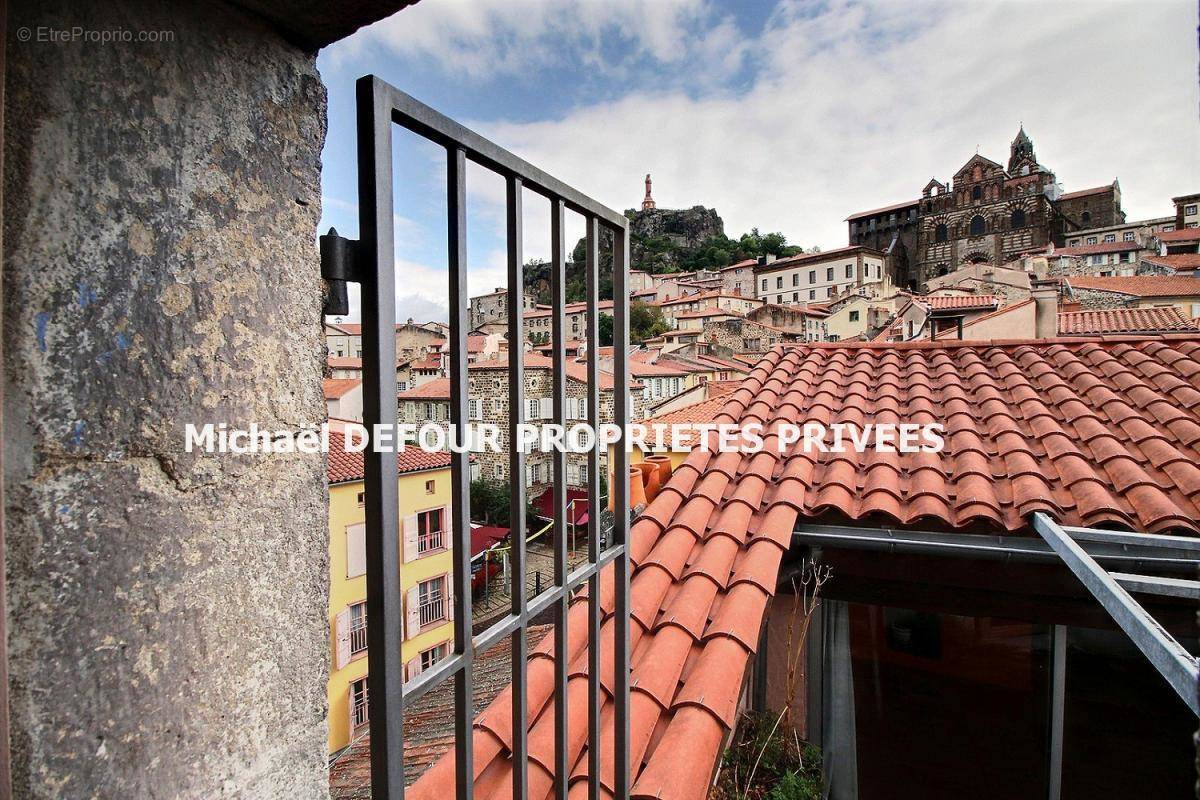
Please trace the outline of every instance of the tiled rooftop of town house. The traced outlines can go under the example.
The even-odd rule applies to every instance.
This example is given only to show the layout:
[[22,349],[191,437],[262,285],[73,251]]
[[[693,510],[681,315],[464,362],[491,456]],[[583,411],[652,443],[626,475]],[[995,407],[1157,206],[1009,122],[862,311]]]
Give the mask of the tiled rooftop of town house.
[[[941,423],[946,429],[943,452],[805,452],[797,444],[780,456],[770,434],[759,453],[693,451],[631,527],[631,753],[633,797],[696,800],[704,796],[737,708],[747,664],[758,643],[761,621],[798,519],[1031,536],[1027,518],[1040,510],[1066,524],[1196,534],[1200,508],[1200,341],[1195,334],[1136,339],[817,344],[778,347],[765,356],[716,413],[714,422],[805,423]],[[529,797],[541,800],[552,792],[554,710],[552,636],[535,648],[528,665]],[[587,797],[586,599],[576,597],[569,619],[568,731],[571,798]],[[474,757],[477,798],[505,798],[511,793],[511,699],[508,688],[475,720]],[[613,684],[613,586],[611,569],[602,575],[602,685],[610,697]],[[452,796],[454,760],[447,755],[414,784],[412,797],[432,799]],[[602,718],[601,784],[612,796],[612,705],[606,696]]]

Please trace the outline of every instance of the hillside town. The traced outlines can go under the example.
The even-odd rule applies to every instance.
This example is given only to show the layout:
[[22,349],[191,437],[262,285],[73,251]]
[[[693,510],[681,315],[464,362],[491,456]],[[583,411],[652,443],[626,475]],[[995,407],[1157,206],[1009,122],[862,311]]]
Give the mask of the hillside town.
[[[1161,217],[1129,221],[1122,210],[1120,183],[1066,192],[1035,156],[1032,140],[1022,126],[1012,142],[1006,165],[976,153],[945,182],[931,178],[916,199],[847,216],[847,242],[806,252],[795,246],[726,264],[682,270],[679,254],[722,232],[720,217],[708,209],[659,209],[648,174],[640,209],[626,212],[636,234],[628,300],[652,322],[629,346],[629,385],[632,419],[650,423],[711,423],[764,358],[780,345],[856,342],[886,346],[980,341],[1072,342],[1112,336],[1200,335],[1200,192],[1164,199]],[[331,779],[334,797],[350,797],[368,778],[365,595],[361,528],[362,457],[355,463],[330,459],[330,525],[333,586],[329,616],[337,651],[329,682]],[[508,352],[518,346],[524,355],[524,422],[552,421],[552,309],[530,289],[521,299],[522,332],[514,337],[508,329],[508,292],[500,287],[469,297],[467,355],[469,420],[495,423],[503,432],[504,452],[474,453],[470,472],[475,486],[510,486]],[[404,579],[407,594],[404,662],[409,681],[447,656],[452,645],[448,520],[450,507],[442,491],[450,480],[449,457],[408,455],[400,465]],[[398,418],[407,424],[449,426],[451,394],[448,329],[443,321],[396,324],[396,398]],[[612,341],[589,342],[585,301],[564,306],[567,422],[587,421],[587,360],[598,359],[600,422],[613,422],[614,389]],[[472,491],[473,589],[477,626],[495,617],[513,588],[507,555],[514,535],[507,525],[485,518]],[[337,425],[363,421],[361,326],[332,319],[324,325],[329,358],[325,388],[329,417]],[[529,454],[521,480],[533,504],[528,536],[528,593],[535,595],[552,571],[544,536],[552,521],[555,486],[550,453]],[[589,511],[588,472],[586,455],[570,455],[565,470],[573,564],[583,558]],[[643,453],[636,459],[635,509],[650,502],[688,452],[682,447],[673,452]],[[434,713],[417,714],[414,775],[429,767],[450,744],[444,720]],[[600,454],[603,487],[614,481],[608,452]],[[596,304],[599,314],[611,317],[614,303],[610,296]]]

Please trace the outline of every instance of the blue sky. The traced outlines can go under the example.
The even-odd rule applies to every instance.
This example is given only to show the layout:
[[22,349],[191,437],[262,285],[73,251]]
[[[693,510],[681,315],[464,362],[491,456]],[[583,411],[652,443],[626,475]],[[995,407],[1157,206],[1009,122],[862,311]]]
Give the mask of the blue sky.
[[[792,243],[829,248],[845,244],[847,214],[915,197],[931,176],[945,180],[976,151],[1003,162],[1019,123],[1024,122],[1042,163],[1055,170],[1067,191],[1108,183],[1119,176],[1129,219],[1169,214],[1171,195],[1200,190],[1200,128],[1197,123],[1196,4],[1188,0],[1147,2],[794,2],[790,0],[726,3],[707,0],[425,0],[322,51],[318,64],[329,91],[329,131],[324,153],[322,230],[333,224],[345,235],[357,236],[353,84],[357,77],[371,72],[615,208],[631,208],[640,201],[643,175],[652,172],[660,207],[715,206],[733,237],[753,227],[784,232]],[[445,240],[442,154],[399,129],[395,138],[398,317],[445,318]],[[504,284],[503,184],[474,167],[468,174],[468,260],[472,295]],[[548,256],[548,218],[543,200],[526,196],[526,257]],[[569,219],[568,244],[582,232],[581,221]]]

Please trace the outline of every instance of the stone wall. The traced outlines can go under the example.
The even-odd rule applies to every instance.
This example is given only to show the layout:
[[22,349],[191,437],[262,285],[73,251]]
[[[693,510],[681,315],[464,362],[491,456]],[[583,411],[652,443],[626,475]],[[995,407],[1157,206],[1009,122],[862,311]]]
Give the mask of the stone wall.
[[736,319],[707,323],[704,328],[703,338],[712,346],[715,355],[722,356],[747,353],[763,353],[779,343],[797,341],[799,336],[747,320]]
[[[43,0],[10,6],[4,168],[5,464],[14,784],[16,797],[326,797],[325,686],[328,664],[326,487],[323,455],[226,456],[184,453],[183,423],[192,420],[293,429],[323,420],[321,293],[316,246],[326,96],[312,56],[289,44],[260,17],[219,4]],[[40,26],[172,31],[173,41],[156,43],[21,42],[17,30]]]
[[1136,304],[1136,298],[1130,295],[1099,290],[1072,287],[1071,292],[1075,300],[1079,302],[1084,309],[1101,308],[1112,308],[1131,307]]

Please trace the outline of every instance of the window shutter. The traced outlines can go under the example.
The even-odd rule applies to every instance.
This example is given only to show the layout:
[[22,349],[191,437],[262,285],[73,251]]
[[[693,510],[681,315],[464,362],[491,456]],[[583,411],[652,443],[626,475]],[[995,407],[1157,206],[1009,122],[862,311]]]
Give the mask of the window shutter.
[[365,574],[366,570],[365,539],[365,523],[356,523],[346,527],[346,576],[350,578]]
[[355,704],[354,685],[352,682],[347,689],[348,730],[352,739],[355,730]]
[[418,530],[417,515],[406,515],[403,520],[403,560],[406,564],[416,559],[418,554]]
[[336,644],[335,663],[337,669],[342,669],[351,659],[350,628],[350,611],[347,607],[337,614],[335,620],[335,638]]
[[540,411],[540,418],[545,419],[553,419],[553,400],[549,397],[545,397],[539,399]]
[[446,607],[446,619],[453,622],[454,616],[454,600],[452,583],[448,572],[442,576],[443,595],[445,599]]
[[420,657],[410,659],[406,664],[406,680],[411,681],[421,674],[422,670]]
[[419,633],[420,627],[420,618],[419,614],[420,608],[418,587],[414,586],[407,591],[406,602],[406,638],[413,638]]

